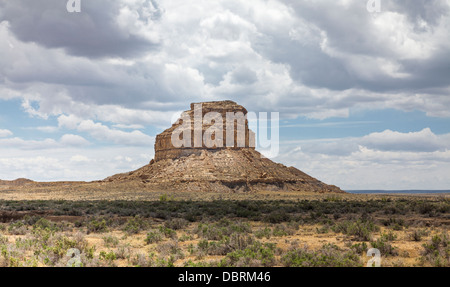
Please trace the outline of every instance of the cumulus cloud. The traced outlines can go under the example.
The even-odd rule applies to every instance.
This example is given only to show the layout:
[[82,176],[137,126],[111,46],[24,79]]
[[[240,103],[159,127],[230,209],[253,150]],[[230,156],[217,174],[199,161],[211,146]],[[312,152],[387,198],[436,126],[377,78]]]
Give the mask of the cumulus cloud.
[[12,135],[14,134],[9,130],[4,129],[0,129],[0,138],[8,137]]
[[[24,165],[38,161],[32,151],[64,150],[88,145],[96,151],[103,145],[131,146],[143,154],[151,153],[154,137],[144,133],[146,127],[164,128],[170,125],[175,112],[187,109],[190,102],[230,99],[246,106],[249,111],[279,111],[282,118],[289,119],[301,116],[319,119],[351,116],[353,110],[394,109],[405,111],[424,111],[428,117],[450,118],[450,65],[448,28],[450,24],[450,4],[447,0],[382,1],[382,13],[372,14],[366,11],[366,1],[291,0],[219,1],[158,1],[154,0],[82,1],[82,13],[66,13],[66,1],[51,0],[33,1],[18,0],[14,1],[0,0],[0,95],[0,100],[20,102],[23,112],[39,121],[58,121],[42,124],[36,131],[68,133],[57,138],[26,139],[12,136],[15,130],[3,122],[0,132],[0,146],[5,149],[19,149],[30,152],[30,163],[22,156],[15,156]],[[391,130],[368,133],[365,137],[355,138],[302,141],[300,149],[285,150],[293,156],[284,158],[283,162],[308,163],[304,171],[324,171],[334,183],[350,181],[359,173],[357,166],[379,177],[386,174],[378,163],[396,164],[394,170],[409,162],[415,176],[429,163],[443,186],[441,167],[445,171],[449,136],[436,134],[430,129],[402,133]],[[57,176],[71,177],[57,172],[70,158],[48,154],[45,160]],[[133,167],[122,157],[115,166],[126,168]],[[38,163],[35,170],[38,177],[48,178]],[[105,166],[111,163],[97,158],[90,163]],[[339,163],[344,164],[348,170],[336,172]],[[324,162],[331,169],[319,168]],[[405,174],[405,180],[417,180]],[[112,152],[104,157],[123,154]],[[8,166],[14,170],[15,165],[8,161]]]
[[89,141],[78,135],[68,134],[64,135],[63,135],[60,140],[60,143],[65,146],[86,146],[90,144]]
[[428,26],[437,26],[442,19],[444,17],[448,15],[450,11],[450,8],[447,0],[419,0],[413,5],[411,5],[411,2],[407,0],[399,0],[397,1],[389,1],[386,3],[390,9],[401,13],[407,15],[409,21],[412,22],[419,31],[423,31]]
[[88,157],[80,155],[74,155],[76,156],[72,156],[70,159],[71,162],[82,163],[86,163],[91,161]]
[[142,125],[136,124],[132,125],[134,124],[128,125],[121,124],[117,124],[112,126],[115,128],[122,129],[131,129],[136,130],[143,129],[146,128]]
[[96,139],[108,142],[119,144],[128,145],[132,145],[151,146],[152,142],[154,142],[154,138],[144,134],[140,131],[125,132],[120,130],[115,129],[111,129],[105,126],[100,123],[95,123],[91,120],[82,121],[78,126],[77,130],[81,132],[85,132],[89,134]]
[[435,135],[430,128],[426,128],[420,131],[404,133],[395,131],[387,130],[380,132],[372,133],[363,137],[354,138],[319,139],[298,141],[299,144],[298,149],[305,153],[314,154],[346,156],[359,152],[363,149],[385,152],[411,152],[418,153],[443,152],[450,149],[450,134]]
[[417,132],[402,133],[389,130],[379,133],[373,133],[363,138],[360,143],[371,149],[385,151],[400,151],[423,152],[445,151],[446,149],[450,149],[450,134],[437,136],[428,128],[424,129],[424,130]]
[[81,147],[89,145],[89,141],[78,135],[68,134],[62,136],[59,140],[49,138],[42,140],[27,140],[19,137],[0,139],[0,147],[5,148],[18,148],[26,150],[46,150],[59,149],[67,147]]
[[[117,125],[112,129],[99,122],[96,123],[91,120],[84,120],[73,115],[66,116],[65,114],[58,117],[58,124],[59,128],[74,130],[79,132],[88,134],[95,139],[103,142],[109,144],[136,145],[134,146],[146,146],[151,145],[154,141],[154,137],[149,136],[134,128],[142,128],[142,125]],[[123,131],[124,127],[126,129],[135,129],[132,131]]]
[[58,127],[50,126],[42,126],[34,128],[39,131],[41,131],[47,133],[54,133],[58,131]]
[[364,137],[308,140],[288,142],[283,145],[279,156],[274,159],[298,168],[329,183],[333,183],[345,189],[448,189],[447,173],[450,169],[450,134],[437,135],[427,128],[417,132],[404,133],[388,130],[378,133],[372,133]]
[[[187,5],[182,1],[161,2],[140,0],[126,1],[99,1],[83,3],[83,13],[68,14],[60,1],[47,0],[34,5],[24,1],[1,1],[0,32],[5,41],[0,44],[0,49],[5,56],[1,58],[2,77],[8,80],[5,89],[26,91],[24,105],[29,113],[39,116],[74,114],[85,119],[116,120],[115,124],[154,124],[162,117],[158,113],[183,109],[189,102],[227,98],[236,100],[253,110],[263,110],[267,101],[275,108],[288,116],[303,115],[318,118],[348,116],[349,109],[362,106],[368,109],[381,105],[404,110],[419,109],[432,116],[448,117],[448,93],[450,86],[448,76],[450,42],[446,36],[450,18],[448,1],[383,1],[383,12],[376,15],[368,14],[364,2],[294,1],[200,1]],[[37,101],[39,109],[29,105],[27,101]],[[107,111],[123,113],[116,118]],[[123,116],[138,113],[146,116],[142,117]],[[427,29],[417,29],[418,25],[425,25]]]
[[48,48],[63,48],[69,53],[79,56],[99,57],[112,56],[119,56],[126,57],[135,55],[153,48],[159,43],[158,35],[152,31],[153,23],[152,19],[158,19],[161,15],[161,11],[154,1],[109,1],[105,0],[87,1],[83,3],[83,13],[78,13],[71,14],[66,12],[66,1],[50,0],[32,1],[11,1],[1,0],[0,5],[1,12],[0,19],[9,22],[12,31],[21,41],[38,43]]
[[350,155],[355,152],[359,150],[359,145],[355,140],[349,139],[324,139],[320,140],[315,140],[305,141],[298,147],[298,151],[300,151],[311,154],[315,154],[332,155],[341,156]]
[[[130,148],[126,147],[104,147],[100,149],[89,149],[77,147],[66,147],[58,149],[50,149],[40,150],[38,155],[35,150],[25,150],[20,147],[15,148],[13,147],[7,150],[0,148],[0,170],[1,178],[11,180],[23,177],[41,181],[77,181],[81,180],[86,181],[103,179],[113,174],[125,172],[136,169],[148,163],[153,156],[153,151],[145,147],[141,148],[137,147]],[[131,159],[130,161],[120,160],[116,160],[115,157],[125,154]]]
[[386,152],[373,150],[362,147],[361,150],[346,156],[342,156],[304,153],[298,151],[290,155],[290,159],[286,158],[284,159],[287,164],[296,166],[305,172],[326,182],[335,184],[346,190],[355,189],[383,189],[387,190],[404,189],[421,189],[425,190],[442,189],[448,189],[448,172],[450,169],[450,155],[449,151],[424,153],[404,152]]
[[57,141],[53,139],[37,140],[25,140],[21,138],[15,137],[14,138],[0,139],[0,147],[6,148],[17,147],[15,148],[20,148],[26,150],[32,150],[49,149],[56,148],[58,147],[58,143]]

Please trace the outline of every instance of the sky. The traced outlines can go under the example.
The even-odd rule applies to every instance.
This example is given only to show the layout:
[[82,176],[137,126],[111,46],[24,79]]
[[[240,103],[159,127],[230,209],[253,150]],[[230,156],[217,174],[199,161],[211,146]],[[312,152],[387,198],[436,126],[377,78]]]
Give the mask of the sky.
[[450,0],[380,0],[380,11],[368,11],[366,0],[283,0],[210,0],[81,0],[81,12],[69,13],[64,0],[0,0],[0,179],[7,180],[24,177],[40,181],[76,180],[98,180],[117,173],[131,171],[148,163],[154,157],[154,137],[170,126],[177,112],[188,109],[191,102],[233,100],[254,112],[280,112],[280,152],[273,160],[299,169],[325,182],[346,189],[450,189]]

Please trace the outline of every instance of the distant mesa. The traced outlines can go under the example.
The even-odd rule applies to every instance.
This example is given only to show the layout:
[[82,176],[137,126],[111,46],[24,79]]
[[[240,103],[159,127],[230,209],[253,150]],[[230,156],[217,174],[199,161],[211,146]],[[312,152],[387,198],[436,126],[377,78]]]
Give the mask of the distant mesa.
[[19,178],[19,179],[8,181],[10,180],[0,180],[0,186],[22,186],[29,185],[35,183],[34,181],[27,179],[23,178]]
[[[248,127],[248,122],[245,118],[247,111],[243,106],[231,101],[221,101],[217,102],[205,102],[191,105],[191,109],[185,112],[177,122],[156,137],[155,146],[155,158],[147,165],[135,171],[116,175],[106,178],[103,182],[115,182],[138,181],[157,190],[228,192],[276,191],[334,192],[339,193],[345,192],[335,186],[326,184],[312,177],[293,167],[288,167],[271,161],[255,150],[255,135]],[[211,112],[216,120],[207,121],[206,125],[198,121],[199,112],[202,117]],[[224,126],[223,131],[211,134],[211,129],[218,126]],[[227,115],[233,114],[237,117],[231,121]],[[221,118],[222,122],[216,123]],[[175,141],[181,141],[182,145]]]

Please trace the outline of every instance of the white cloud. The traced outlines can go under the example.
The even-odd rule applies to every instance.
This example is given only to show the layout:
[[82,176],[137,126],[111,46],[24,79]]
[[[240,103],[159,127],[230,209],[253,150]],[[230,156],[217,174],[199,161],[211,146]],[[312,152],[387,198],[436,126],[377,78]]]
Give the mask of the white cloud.
[[448,175],[450,171],[450,134],[437,135],[427,128],[421,131],[409,133],[403,133],[387,130],[381,133],[374,133],[359,138],[321,139],[289,142],[282,146],[281,155],[274,159],[289,165],[293,165],[307,173],[317,177],[325,182],[334,184],[346,189],[448,189],[450,182]]
[[4,129],[0,129],[0,138],[8,137],[13,135],[13,133],[9,130]]
[[39,131],[41,131],[47,133],[54,133],[58,131],[58,127],[52,126],[42,126],[34,128]]
[[43,119],[47,119],[48,117],[48,115],[33,107],[30,100],[26,99],[25,98],[22,102],[22,108],[30,115],[34,117],[38,117]]
[[450,149],[450,134],[438,136],[433,133],[429,128],[427,128],[417,132],[402,133],[389,130],[379,133],[373,133],[365,137],[360,142],[365,146],[372,149],[384,151],[401,151],[424,152],[442,151],[443,150]]
[[[58,139],[27,140],[12,136],[14,130],[2,122],[0,145],[2,149],[23,151],[30,159],[17,155],[17,163],[5,161],[13,171],[23,164],[34,178],[70,178],[99,175],[99,171],[90,168],[73,174],[57,171],[71,168],[69,155],[53,156],[50,151],[56,152],[87,145],[87,138],[97,140],[89,147],[95,150],[102,144],[128,145],[141,152],[152,151],[154,138],[139,131],[148,126],[169,128],[174,112],[188,109],[190,102],[228,99],[235,100],[251,111],[280,111],[282,117],[291,118],[302,116],[321,119],[336,117],[351,117],[350,110],[396,109],[406,111],[424,111],[428,116],[450,118],[449,49],[450,4],[447,0],[423,1],[383,1],[383,14],[367,14],[365,2],[351,1],[269,0],[242,1],[232,0],[214,1],[198,0],[189,2],[178,0],[157,2],[144,0],[90,1],[83,4],[83,13],[69,18],[63,3],[57,0],[33,1],[0,1],[0,100],[19,100],[25,113],[39,121],[57,118],[58,128],[43,124],[37,131],[70,133]],[[407,133],[386,130],[359,138],[319,140],[301,143],[302,149],[282,161],[303,165],[320,179],[322,170],[332,183],[355,186],[357,177],[367,174],[372,183],[386,175],[386,186],[396,180],[394,174],[399,174],[403,186],[417,182],[421,171],[427,174],[423,178],[439,187],[446,184],[448,136],[435,134],[429,129]],[[115,151],[92,157],[82,152],[71,153],[89,158],[102,169],[117,155],[126,155]],[[123,157],[115,165],[129,170],[133,165]],[[37,164],[36,150],[48,154]],[[411,171],[411,176],[400,168],[404,163]],[[45,165],[52,171],[52,175],[45,175]],[[105,168],[105,173],[120,169]],[[5,167],[2,174],[9,174]]]
[[136,124],[132,125],[134,124],[128,125],[121,124],[117,124],[112,126],[115,128],[122,129],[131,129],[136,130],[143,129],[146,128],[142,125]]
[[100,123],[95,123],[91,120],[87,120],[81,122],[76,129],[80,132],[85,132],[89,134],[96,139],[107,142],[125,145],[130,145],[149,146],[154,142],[154,138],[146,135],[140,131],[125,132],[120,130],[111,129],[105,126]]
[[82,163],[86,163],[91,161],[88,157],[80,155],[74,155],[76,156],[72,156],[70,159],[71,162]]
[[[153,150],[149,148],[130,147],[107,147],[87,149],[75,147],[40,150],[38,156],[34,150],[25,150],[19,147],[0,148],[0,178],[12,180],[23,177],[39,181],[80,181],[100,180],[117,173],[121,173],[134,170],[148,163],[153,156]],[[126,155],[130,160],[122,160],[118,161],[114,158],[121,155]]]
[[76,129],[78,125],[82,120],[74,115],[68,115],[70,116],[64,115],[62,115],[58,117],[58,124],[61,129],[61,127],[71,129]]
[[80,147],[89,145],[88,141],[82,137],[78,135],[67,134],[62,136],[59,140],[49,138],[42,140],[26,140],[18,137],[10,138],[0,139],[0,147],[7,149],[10,148],[17,148],[25,150],[45,150],[60,149],[65,147],[76,146]]
[[54,139],[34,140],[25,140],[21,138],[15,137],[14,138],[0,139],[0,147],[7,148],[11,148],[11,147],[24,149],[25,150],[33,150],[50,149],[59,147],[59,143],[55,140]]
[[414,132],[404,133],[388,130],[378,133],[372,133],[363,137],[357,138],[344,138],[324,139],[304,140],[287,142],[286,144],[291,145],[297,143],[303,152],[312,154],[333,155],[343,156],[362,151],[361,147],[369,150],[385,152],[406,152],[419,153],[442,152],[450,149],[450,134],[435,135],[430,128],[426,128],[420,131]]
[[[118,1],[99,10],[103,2],[87,5],[84,16],[79,19],[80,31],[73,31],[72,20],[54,14],[56,21],[73,32],[70,39],[49,28],[43,33],[43,27],[35,27],[35,34],[30,32],[31,27],[27,14],[34,15],[53,2],[22,7],[23,1],[15,1],[4,6],[14,12],[21,11],[20,20],[2,15],[9,20],[0,23],[0,36],[6,40],[0,44],[2,54],[0,76],[8,80],[2,89],[12,91],[0,97],[23,96],[24,109],[32,115],[45,118],[51,115],[74,115],[83,119],[106,121],[116,124],[162,125],[161,119],[168,120],[167,109],[152,108],[155,102],[172,105],[172,112],[186,107],[190,102],[226,98],[237,100],[251,110],[263,109],[262,102],[270,101],[271,107],[289,115],[305,115],[317,118],[348,116],[350,108],[357,106],[370,109],[379,105],[404,110],[418,109],[432,116],[449,116],[447,58],[450,41],[445,37],[450,20],[447,3],[438,0],[440,9],[422,2],[413,4],[387,2],[384,6],[383,12],[373,18],[361,3],[318,1],[253,1],[249,3],[238,1],[199,1],[191,6],[179,1],[161,2],[137,1]],[[420,30],[413,16],[422,10],[429,11],[421,16],[428,26]],[[110,47],[104,47],[103,51],[111,56],[98,58],[102,45],[111,46],[112,41],[116,43],[119,51],[112,51]],[[106,41],[96,47],[85,38],[92,34]],[[95,15],[107,18],[107,22],[99,22]],[[152,44],[142,51],[142,41]],[[130,41],[126,45],[120,44],[128,37]],[[13,93],[19,87],[25,93]],[[48,45],[64,49],[48,49]],[[53,5],[46,10],[55,11]],[[116,35],[106,35],[114,30]],[[92,27],[84,26],[90,21]],[[16,48],[11,49],[9,42]]]
[[61,136],[60,143],[64,146],[86,146],[90,144],[89,141],[78,135],[68,134]]

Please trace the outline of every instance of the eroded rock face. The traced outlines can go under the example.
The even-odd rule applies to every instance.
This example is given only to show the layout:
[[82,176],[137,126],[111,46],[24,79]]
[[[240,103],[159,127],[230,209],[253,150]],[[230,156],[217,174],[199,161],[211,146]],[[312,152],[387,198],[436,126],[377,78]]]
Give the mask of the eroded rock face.
[[[184,114],[184,121],[179,121],[156,137],[155,148],[155,159],[148,165],[134,171],[109,177],[104,181],[139,181],[156,190],[171,190],[233,192],[239,191],[246,192],[262,190],[275,190],[318,192],[344,192],[337,187],[328,185],[306,174],[295,168],[276,163],[262,156],[254,147],[254,134],[248,127],[248,121],[244,118],[234,122],[234,131],[226,137],[228,128],[233,125],[231,120],[227,120],[227,113],[246,116],[247,112],[245,108],[231,101],[213,102],[201,103],[201,109],[198,109],[199,104],[191,104],[191,109]],[[202,140],[196,142],[195,133],[203,140],[206,135],[211,135],[211,129],[218,123],[224,127],[223,132],[210,137],[215,141],[213,145]],[[196,115],[204,120],[199,129],[195,128],[196,121],[194,119]],[[217,121],[211,121],[203,119],[209,113],[213,113]],[[175,147],[173,137],[175,133],[175,139],[182,141],[185,145]]]
[[[255,149],[255,135],[248,127],[248,122],[246,118],[247,110],[243,107],[231,101],[193,103],[190,110],[184,112],[184,115],[171,127],[156,137],[155,146],[155,162],[166,159],[175,159],[191,155],[200,155],[203,150],[234,149]],[[186,140],[181,147],[173,145],[174,139]],[[213,142],[209,143],[204,137],[208,137],[208,129],[210,132],[212,141],[218,139],[219,145]],[[213,128],[218,124],[221,132]],[[187,132],[190,138],[185,137]]]

